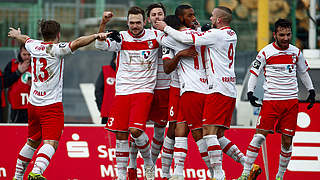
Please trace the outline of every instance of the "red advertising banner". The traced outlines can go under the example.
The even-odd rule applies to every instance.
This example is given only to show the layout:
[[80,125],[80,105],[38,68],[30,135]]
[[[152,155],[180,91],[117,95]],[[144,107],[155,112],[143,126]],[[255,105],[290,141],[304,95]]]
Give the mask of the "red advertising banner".
[[[50,180],[85,180],[116,179],[115,138],[114,134],[105,130],[103,126],[87,126],[74,125],[65,127],[58,149],[44,175]],[[306,110],[306,105],[301,103],[296,135],[293,142],[293,149],[292,158],[290,162],[284,179],[288,180],[303,179],[320,179],[320,123],[318,116],[319,103],[312,110]],[[26,141],[27,131],[27,127],[11,125],[0,125],[0,134],[2,141],[0,151],[0,179],[12,179],[14,172],[17,155],[20,150]],[[277,172],[279,159],[281,135],[276,134],[268,136],[266,144],[259,153],[256,163],[262,166],[263,171],[257,180],[274,179]],[[188,154],[185,165],[185,175],[186,179],[209,179],[209,173],[200,155],[195,142],[190,135],[189,140]],[[238,146],[241,151],[245,153],[255,131],[253,128],[232,128],[226,132],[226,137]],[[239,177],[242,171],[242,165],[235,162],[225,154],[223,157],[223,169],[225,170],[228,180]],[[138,158],[138,175],[139,179],[143,179],[143,161],[141,155]],[[160,179],[161,175],[161,155],[156,163],[156,179]],[[147,132],[151,140],[153,131],[152,127],[148,127]],[[33,158],[26,173],[28,174],[34,162]]]

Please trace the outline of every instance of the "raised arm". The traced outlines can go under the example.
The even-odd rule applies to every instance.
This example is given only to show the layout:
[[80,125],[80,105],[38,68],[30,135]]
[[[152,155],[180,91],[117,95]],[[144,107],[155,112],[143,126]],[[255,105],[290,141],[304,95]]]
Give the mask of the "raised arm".
[[89,44],[97,39],[98,40],[105,40],[107,37],[111,32],[107,33],[102,33],[94,34],[86,36],[79,37],[79,38],[71,42],[70,47],[71,50],[74,51],[81,47],[85,46]]
[[113,15],[113,13],[109,11],[105,11],[103,14],[102,19],[100,24],[98,33],[105,32],[105,28],[107,23],[112,19]]
[[20,28],[16,29],[15,29],[11,27],[9,28],[10,30],[8,33],[8,37],[15,39],[24,44],[29,37],[26,35],[22,35],[21,32]]

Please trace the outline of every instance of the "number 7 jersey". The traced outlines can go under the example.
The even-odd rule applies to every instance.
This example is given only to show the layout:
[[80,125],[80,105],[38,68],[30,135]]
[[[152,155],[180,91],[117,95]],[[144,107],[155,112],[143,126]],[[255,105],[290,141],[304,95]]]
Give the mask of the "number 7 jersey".
[[51,43],[46,43],[39,40],[27,39],[25,46],[28,52],[31,54],[32,82],[29,98],[30,103],[35,106],[44,106],[52,104],[62,101],[63,74],[64,64],[63,56],[72,53],[71,49],[69,48],[70,43],[59,43],[55,44]]

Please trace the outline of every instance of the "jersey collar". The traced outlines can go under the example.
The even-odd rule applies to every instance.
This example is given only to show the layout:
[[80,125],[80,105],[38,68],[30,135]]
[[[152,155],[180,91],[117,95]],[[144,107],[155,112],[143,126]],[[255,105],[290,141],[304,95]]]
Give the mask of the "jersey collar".
[[142,33],[136,37],[129,31],[131,30],[128,30],[129,35],[130,35],[134,38],[139,38],[143,37],[145,33],[145,28]]

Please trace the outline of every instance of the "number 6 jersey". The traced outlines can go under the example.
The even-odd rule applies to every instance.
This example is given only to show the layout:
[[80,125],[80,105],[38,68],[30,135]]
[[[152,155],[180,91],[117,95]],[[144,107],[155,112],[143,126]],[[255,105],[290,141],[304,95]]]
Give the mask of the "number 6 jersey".
[[38,40],[28,39],[25,44],[27,51],[31,54],[32,82],[29,98],[29,103],[35,106],[44,106],[52,104],[59,102],[62,102],[63,73],[64,64],[63,60],[63,56],[72,53],[70,46],[69,48],[70,43],[59,43],[55,44],[51,43],[46,43],[42,41]]

